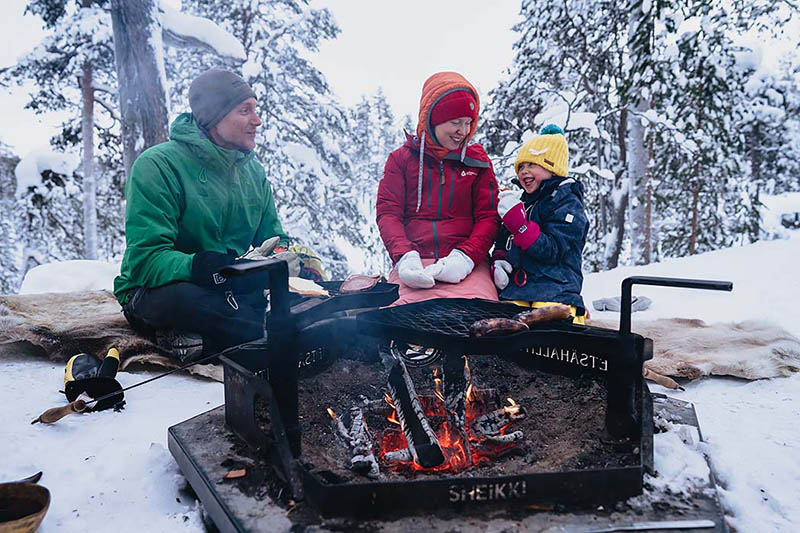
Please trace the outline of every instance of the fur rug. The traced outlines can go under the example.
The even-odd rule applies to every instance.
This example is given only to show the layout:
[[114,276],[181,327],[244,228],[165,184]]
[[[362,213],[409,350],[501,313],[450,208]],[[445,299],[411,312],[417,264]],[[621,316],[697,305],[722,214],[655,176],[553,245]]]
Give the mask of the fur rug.
[[[787,376],[800,370],[800,340],[781,328],[766,321],[754,320],[732,323],[718,323],[710,324],[694,319],[674,318],[648,321],[635,321],[632,326],[634,332],[653,340],[654,344],[653,359],[645,363],[646,368],[660,375],[692,379],[707,375],[731,376],[750,380]],[[592,320],[589,325],[617,329],[617,323]]]
[[[153,364],[168,368],[177,368],[177,364],[150,340],[136,334],[129,326],[112,294],[106,291],[83,291],[71,293],[54,293],[27,295],[0,295],[0,343],[27,342],[41,349],[51,360],[64,362],[75,353],[86,352],[102,355],[113,345],[121,352],[122,370],[136,363]],[[753,380],[791,375],[800,369],[800,340],[775,325],[762,321],[708,324],[699,320],[674,318],[654,321],[635,321],[633,331],[654,340],[654,358],[645,365],[651,371],[664,376],[693,379],[706,375],[724,375]],[[198,375],[221,381],[222,373],[220,365],[198,365],[188,370]],[[591,325],[617,330],[617,322],[592,320]]]
[[[136,364],[150,364],[172,369],[180,366],[175,360],[169,357],[150,339],[140,336],[131,329],[113,295],[106,291],[82,291],[82,292],[21,295],[0,295],[0,344],[25,342],[35,346],[51,360],[65,362],[73,355],[83,352],[95,354],[101,357],[112,347],[119,349],[122,370]],[[220,365],[196,365],[187,369],[190,373],[222,382],[222,370]]]

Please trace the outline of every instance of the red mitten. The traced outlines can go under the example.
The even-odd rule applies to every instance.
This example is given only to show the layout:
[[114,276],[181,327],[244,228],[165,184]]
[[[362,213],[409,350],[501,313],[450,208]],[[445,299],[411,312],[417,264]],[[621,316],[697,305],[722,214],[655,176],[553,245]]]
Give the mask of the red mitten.
[[513,241],[515,245],[525,250],[535,243],[538,238],[540,233],[540,229],[538,224],[527,219],[523,203],[519,202],[509,210],[502,219],[503,224],[513,236]]

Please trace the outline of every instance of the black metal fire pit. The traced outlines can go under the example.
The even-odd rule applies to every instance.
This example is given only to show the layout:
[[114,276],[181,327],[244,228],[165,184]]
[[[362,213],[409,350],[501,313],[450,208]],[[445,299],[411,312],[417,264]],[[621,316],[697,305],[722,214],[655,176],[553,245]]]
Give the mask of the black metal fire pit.
[[[367,293],[335,296],[336,282],[327,286],[335,295],[326,299],[292,300],[287,291],[285,267],[270,266],[271,307],[266,338],[232,357],[222,359],[225,375],[225,422],[234,432],[280,470],[295,499],[304,499],[324,514],[373,514],[385,511],[410,510],[449,505],[455,507],[493,501],[515,501],[521,503],[600,504],[641,494],[644,472],[652,468],[653,415],[649,391],[642,377],[643,362],[652,356],[652,341],[629,331],[630,306],[623,306],[623,322],[629,329],[617,331],[562,322],[552,323],[507,337],[469,337],[468,328],[476,319],[513,316],[521,309],[511,304],[479,300],[445,299],[383,309],[363,310],[388,304],[396,299],[396,287],[381,283]],[[632,443],[639,453],[634,466],[577,471],[533,473],[513,476],[473,477],[466,473],[441,479],[417,479],[399,482],[340,483],[314,475],[302,462],[301,425],[298,414],[298,380],[324,377],[325,365],[337,356],[342,348],[365,342],[384,343],[390,341],[434,347],[448,354],[495,354],[529,368],[567,375],[589,374],[604,379],[607,390],[605,426],[612,437]],[[623,282],[623,295],[630,299],[630,286],[634,283],[731,290],[720,282],[637,277]]]

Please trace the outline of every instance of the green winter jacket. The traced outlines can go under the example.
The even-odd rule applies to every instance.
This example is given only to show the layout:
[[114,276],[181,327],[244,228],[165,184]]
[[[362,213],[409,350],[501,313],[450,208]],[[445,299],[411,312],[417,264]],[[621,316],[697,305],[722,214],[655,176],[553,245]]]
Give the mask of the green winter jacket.
[[226,252],[230,248],[240,256],[252,245],[257,246],[270,237],[281,235],[280,245],[288,245],[288,239],[277,216],[270,184],[263,168],[254,158],[252,152],[244,153],[219,147],[200,131],[191,113],[183,113],[172,123],[169,141],[147,149],[134,161],[125,192],[127,201],[125,227],[127,244],[119,274],[114,283],[114,293],[121,305],[127,304],[133,289],[140,287],[153,288],[173,282],[189,280],[194,253],[202,251]]

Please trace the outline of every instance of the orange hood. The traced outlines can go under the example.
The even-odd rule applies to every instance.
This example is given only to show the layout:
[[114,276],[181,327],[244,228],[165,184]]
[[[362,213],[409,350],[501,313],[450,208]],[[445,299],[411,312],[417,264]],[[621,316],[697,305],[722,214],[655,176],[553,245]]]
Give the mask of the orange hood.
[[[432,127],[429,123],[431,111],[435,103],[446,94],[455,90],[469,90],[476,101],[476,116],[479,116],[480,104],[478,93],[474,86],[461,75],[455,72],[440,72],[432,75],[424,82],[420,104],[417,129],[416,133],[418,138],[422,138],[422,133],[426,131],[424,151],[434,155],[441,160],[450,150],[436,143]],[[477,119],[472,124],[464,143],[467,144],[474,134],[477,127]]]

